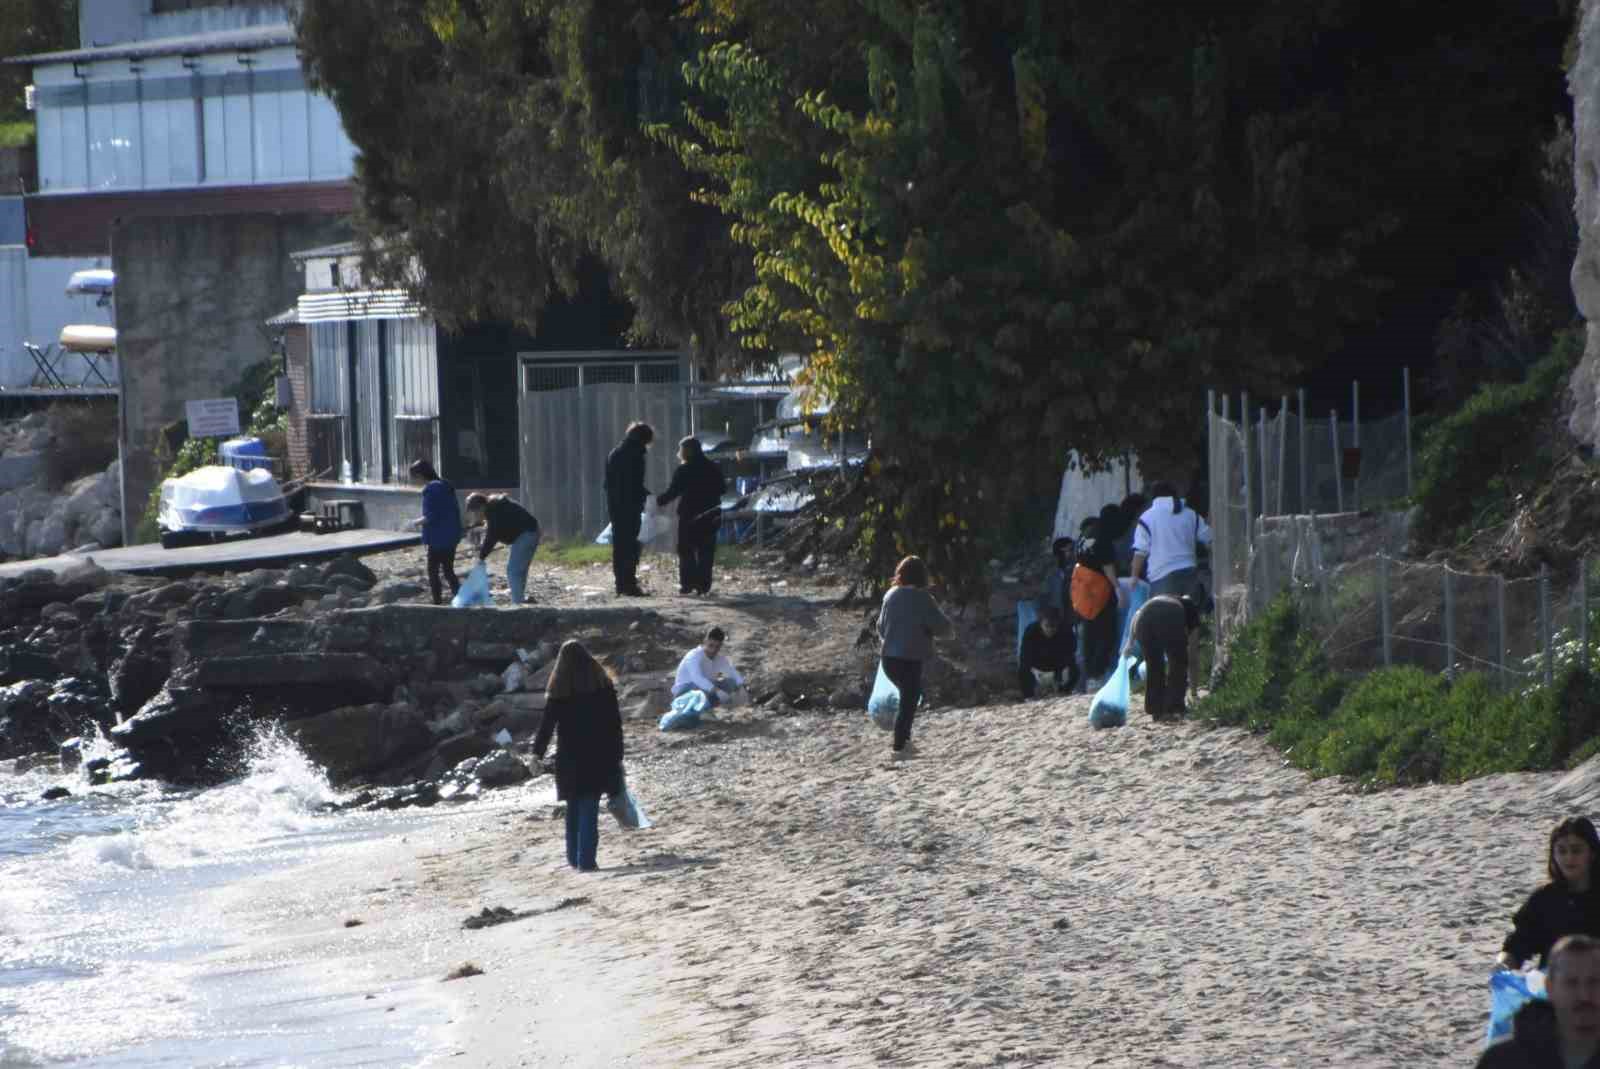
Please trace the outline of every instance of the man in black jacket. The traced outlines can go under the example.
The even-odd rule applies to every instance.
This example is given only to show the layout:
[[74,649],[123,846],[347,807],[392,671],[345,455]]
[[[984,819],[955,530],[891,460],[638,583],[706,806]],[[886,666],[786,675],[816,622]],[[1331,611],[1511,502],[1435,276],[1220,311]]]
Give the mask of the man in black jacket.
[[643,421],[629,424],[622,442],[607,456],[605,485],[612,536],[612,562],[617,596],[646,596],[636,580],[641,551],[639,539],[642,512],[649,495],[644,483],[647,450],[654,438],[654,429]]
[[657,498],[658,505],[665,506],[677,499],[678,529],[677,550],[679,557],[680,595],[708,594],[712,584],[712,572],[716,541],[721,521],[721,501],[726,485],[720,468],[705,456],[701,442],[693,436],[680,440],[679,453],[680,464],[674,472],[668,489]]
[[1559,940],[1551,951],[1547,981],[1548,1004],[1540,999],[1525,1004],[1513,1019],[1512,1034],[1501,1037],[1484,1050],[1476,1064],[1478,1069],[1595,1069],[1600,1066],[1600,941],[1585,935],[1570,935]]

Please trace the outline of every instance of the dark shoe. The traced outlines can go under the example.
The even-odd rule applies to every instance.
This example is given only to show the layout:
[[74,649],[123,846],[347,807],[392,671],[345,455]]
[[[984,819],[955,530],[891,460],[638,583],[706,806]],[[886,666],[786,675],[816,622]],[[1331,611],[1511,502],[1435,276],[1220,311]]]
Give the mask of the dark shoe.
[[690,588],[680,588],[678,592],[680,596],[693,596],[699,592]]
[[649,592],[641,588],[634,588],[622,591],[619,596],[630,597],[647,597],[651,596]]
[[598,871],[598,864],[591,864],[593,865],[581,866],[583,865],[577,866],[577,870],[581,872],[591,872]]

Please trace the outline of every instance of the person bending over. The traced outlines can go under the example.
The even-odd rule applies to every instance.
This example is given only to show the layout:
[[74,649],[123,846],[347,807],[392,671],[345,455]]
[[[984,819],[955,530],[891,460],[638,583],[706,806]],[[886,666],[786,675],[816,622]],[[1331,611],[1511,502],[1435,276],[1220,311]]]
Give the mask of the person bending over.
[[1477,1069],[1600,1069],[1600,941],[1586,934],[1564,936],[1551,947],[1546,988],[1548,1000],[1535,999],[1524,1005],[1513,1018],[1511,1034],[1500,1037],[1483,1051],[1476,1063]]
[[[1061,615],[1057,609],[1047,606],[1041,610],[1039,618],[1024,630],[1019,657],[1019,684],[1024,701],[1035,697],[1037,687],[1036,672],[1052,672],[1056,691],[1071,693],[1076,687],[1079,679],[1076,639],[1071,628],[1062,626]],[[1063,683],[1063,671],[1069,673],[1065,689]]]
[[512,603],[520,605],[526,601],[526,579],[540,541],[540,532],[538,522],[528,511],[504,494],[485,495],[475,492],[467,497],[466,504],[474,525],[483,522],[486,530],[478,554],[480,561],[486,561],[490,552],[500,543],[508,544],[507,578]]
[[1577,816],[1560,821],[1550,833],[1547,857],[1548,882],[1534,892],[1512,918],[1513,930],[1505,939],[1495,967],[1517,970],[1528,960],[1535,960],[1543,968],[1555,942],[1564,935],[1577,934],[1600,936],[1600,889],[1597,885],[1597,864],[1600,860],[1600,837],[1589,817]]
[[736,691],[744,687],[744,681],[723,651],[726,637],[722,628],[714,626],[707,630],[702,643],[684,655],[679,665],[671,693],[674,699],[694,689],[706,694],[709,709],[730,703]]
[[1186,714],[1184,699],[1188,684],[1189,635],[1199,625],[1199,605],[1190,597],[1159,594],[1146,601],[1131,621],[1121,655],[1127,657],[1134,642],[1138,642],[1148,667],[1145,707],[1153,720],[1182,719]]

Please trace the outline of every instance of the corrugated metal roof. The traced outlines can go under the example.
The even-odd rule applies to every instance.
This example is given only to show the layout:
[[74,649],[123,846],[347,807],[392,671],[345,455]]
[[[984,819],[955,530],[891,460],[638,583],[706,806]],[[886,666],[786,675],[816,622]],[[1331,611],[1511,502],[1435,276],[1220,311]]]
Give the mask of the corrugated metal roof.
[[299,297],[297,304],[298,322],[305,323],[356,320],[410,318],[419,318],[425,315],[424,309],[401,290],[380,290],[343,293],[306,294]]
[[298,306],[290,306],[288,309],[266,320],[265,325],[269,327],[274,327],[295,325],[300,323]]
[[355,241],[348,241],[290,253],[291,261],[299,262],[313,258],[336,258],[358,254],[361,246]]
[[56,63],[93,61],[248,50],[290,45],[296,43],[293,28],[287,24],[255,26],[196,34],[126,42],[113,45],[9,57],[1,61],[5,64],[37,66]]

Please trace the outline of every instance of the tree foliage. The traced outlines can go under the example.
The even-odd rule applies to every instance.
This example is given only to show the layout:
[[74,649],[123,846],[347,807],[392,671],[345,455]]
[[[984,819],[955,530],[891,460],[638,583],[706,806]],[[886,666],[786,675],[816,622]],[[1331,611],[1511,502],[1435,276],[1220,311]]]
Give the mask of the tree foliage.
[[1134,449],[1146,471],[1187,479],[1198,467],[1205,388],[1273,394],[1390,321],[1461,287],[1467,267],[1503,247],[1515,214],[1504,209],[1563,98],[1559,65],[1572,20],[1563,0],[1455,4],[1446,20],[1419,0],[1242,0],[1230,4],[1135,0],[820,0],[802,5],[773,0],[307,0],[300,37],[314,76],[332,93],[358,146],[366,225],[397,269],[415,257],[425,298],[448,314],[534,320],[550,292],[570,286],[583,257],[596,256],[637,310],[639,332],[691,347],[709,364],[728,367],[791,351],[808,356],[807,383],[832,404],[832,422],[867,428],[874,446],[864,538],[874,568],[901,552],[920,551],[958,596],[977,595],[999,516],[1053,484],[1070,449],[1095,464]]
[[[0,0],[0,57],[11,57],[74,48],[78,43],[78,0]],[[23,94],[30,72],[26,65],[0,66],[0,123],[27,119]]]

